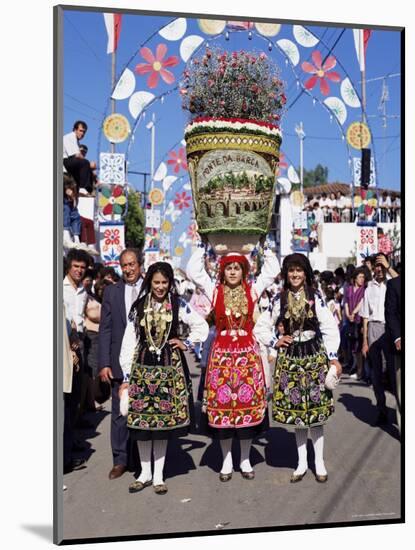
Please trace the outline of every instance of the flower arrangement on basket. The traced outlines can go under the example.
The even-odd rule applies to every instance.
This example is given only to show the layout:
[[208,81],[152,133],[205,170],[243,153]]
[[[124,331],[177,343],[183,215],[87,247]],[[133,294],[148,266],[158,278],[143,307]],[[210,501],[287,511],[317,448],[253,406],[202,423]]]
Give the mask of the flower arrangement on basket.
[[278,68],[264,52],[227,52],[216,49],[207,48],[202,56],[193,58],[185,69],[180,86],[183,109],[190,112],[190,120],[185,130],[187,156],[199,233],[206,234],[218,253],[225,253],[231,250],[250,251],[260,236],[267,233],[270,221],[275,187],[275,171],[279,156],[281,133],[278,124],[286,102],[283,83],[280,78]]
[[230,119],[253,120],[257,122],[274,123],[280,120],[281,112],[286,102],[283,83],[279,76],[279,70],[264,52],[258,54],[243,51],[225,52],[207,48],[202,58],[193,58],[190,65],[184,71],[180,89],[183,109],[189,111],[192,120],[203,117],[209,117]]

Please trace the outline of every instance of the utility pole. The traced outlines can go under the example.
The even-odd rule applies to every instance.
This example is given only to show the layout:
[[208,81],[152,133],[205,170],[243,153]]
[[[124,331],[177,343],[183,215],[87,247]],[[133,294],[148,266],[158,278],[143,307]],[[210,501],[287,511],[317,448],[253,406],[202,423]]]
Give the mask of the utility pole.
[[302,120],[298,126],[298,123],[295,127],[295,131],[300,140],[300,188],[302,194],[303,192],[303,142],[306,135],[303,128],[303,125]]

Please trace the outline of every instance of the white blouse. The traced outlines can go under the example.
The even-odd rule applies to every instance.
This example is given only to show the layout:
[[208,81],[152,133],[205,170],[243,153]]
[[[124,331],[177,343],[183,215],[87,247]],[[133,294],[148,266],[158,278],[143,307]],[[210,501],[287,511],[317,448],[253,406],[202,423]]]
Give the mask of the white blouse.
[[[197,342],[203,342],[207,339],[209,331],[208,323],[186,303],[183,299],[179,299],[179,320],[190,327],[190,331],[189,336],[184,342],[186,346],[191,348]],[[135,321],[128,320],[124,334],[119,358],[124,377],[124,382],[128,381],[130,373],[135,350],[139,342],[135,329]]]
[[[207,273],[204,267],[204,255],[205,251],[203,247],[198,247],[189,260],[186,271],[187,277],[198,287],[202,289],[210,301],[213,309],[213,299],[216,286]],[[274,254],[269,248],[264,251],[264,263],[261,269],[261,272],[256,281],[252,286],[252,299],[257,302],[259,296],[274,283],[275,279],[280,272],[280,265],[278,260]]]
[[[320,294],[315,294],[315,308],[320,330],[322,335],[324,345],[329,359],[337,359],[337,353],[340,343],[340,337],[339,330],[333,315],[326,305]],[[259,316],[253,331],[254,335],[259,342],[265,346],[273,348],[278,340],[277,336],[275,332],[277,320],[280,314],[280,295],[278,295],[268,309]]]

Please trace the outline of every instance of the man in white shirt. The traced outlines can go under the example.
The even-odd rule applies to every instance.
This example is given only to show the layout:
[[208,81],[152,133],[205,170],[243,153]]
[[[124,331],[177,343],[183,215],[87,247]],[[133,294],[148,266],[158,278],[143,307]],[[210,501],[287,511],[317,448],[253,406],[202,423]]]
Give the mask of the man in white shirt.
[[69,338],[72,350],[76,351],[78,362],[77,368],[73,370],[72,391],[64,394],[64,402],[65,406],[64,417],[65,428],[64,433],[64,446],[67,451],[65,457],[64,472],[66,473],[81,466],[86,461],[82,459],[72,459],[71,452],[74,441],[74,432],[75,424],[79,418],[81,406],[82,384],[84,375],[83,350],[84,326],[84,310],[87,298],[87,294],[83,286],[82,281],[89,263],[89,256],[84,250],[71,249],[67,256],[67,271],[63,283],[63,297],[67,322],[72,329]]
[[[92,169],[90,161],[85,158],[80,149],[79,141],[84,137],[87,131],[87,124],[83,121],[78,121],[74,122],[73,131],[63,136],[63,164],[68,173],[73,176],[77,184],[78,190],[83,189],[90,194],[93,190],[93,178]],[[96,166],[94,162],[92,166]]]
[[315,202],[314,204],[313,211],[315,222],[317,234],[317,240],[319,251],[319,252],[323,252],[322,243],[322,225],[324,221],[324,215],[319,203],[320,202]]
[[376,425],[384,425],[388,423],[387,411],[383,375],[384,366],[393,391],[394,389],[394,369],[393,358],[389,350],[384,344],[385,339],[382,337],[385,332],[385,309],[386,281],[386,269],[381,260],[377,260],[375,265],[374,272],[374,279],[368,283],[365,293],[361,310],[360,315],[363,319],[363,338],[362,353],[364,357],[368,356],[371,368],[371,375],[378,413]]
[[124,378],[119,359],[122,342],[131,306],[139,294],[142,282],[140,269],[141,257],[139,251],[132,249],[125,249],[120,256],[120,264],[123,274],[123,278],[113,285],[106,287],[103,298],[99,331],[99,359],[100,377],[103,382],[110,383],[112,388],[111,415],[111,444],[113,459],[113,466],[108,476],[112,480],[118,478],[127,470],[129,454],[129,437],[126,419],[120,412],[120,405],[119,390]]

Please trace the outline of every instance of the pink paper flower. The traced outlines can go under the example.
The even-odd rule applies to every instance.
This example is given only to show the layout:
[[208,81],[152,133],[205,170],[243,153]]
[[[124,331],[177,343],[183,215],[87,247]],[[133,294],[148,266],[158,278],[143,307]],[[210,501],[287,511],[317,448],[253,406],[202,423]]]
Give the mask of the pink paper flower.
[[174,204],[181,210],[183,210],[183,208],[187,208],[190,206],[191,196],[186,194],[185,190],[184,192],[180,193],[176,193],[176,199],[174,200]]
[[172,165],[175,174],[176,174],[182,169],[186,171],[187,169],[187,163],[186,158],[185,151],[184,147],[181,147],[177,153],[174,151],[170,151],[169,154],[170,158],[171,159],[167,160],[167,164]]
[[333,71],[328,72],[335,67],[337,62],[335,56],[329,56],[322,65],[322,54],[316,49],[312,54],[312,58],[314,65],[306,61],[302,63],[302,68],[305,72],[313,74],[305,83],[306,89],[310,90],[314,88],[318,81],[320,81],[320,90],[323,95],[328,95],[330,88],[327,80],[334,82],[339,82],[341,78],[338,72]]
[[280,152],[279,161],[277,167],[281,171],[288,168],[288,164],[285,159],[287,158],[283,152]]
[[150,49],[146,47],[140,48],[140,54],[148,63],[140,63],[136,65],[135,70],[137,74],[143,75],[149,73],[151,73],[147,81],[149,88],[153,88],[157,87],[160,75],[165,83],[172,84],[175,80],[173,73],[165,69],[165,67],[174,67],[180,62],[177,56],[171,56],[166,59],[163,59],[167,53],[167,46],[164,44],[159,44],[156,49],[156,55],[154,55]]

